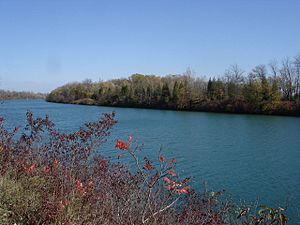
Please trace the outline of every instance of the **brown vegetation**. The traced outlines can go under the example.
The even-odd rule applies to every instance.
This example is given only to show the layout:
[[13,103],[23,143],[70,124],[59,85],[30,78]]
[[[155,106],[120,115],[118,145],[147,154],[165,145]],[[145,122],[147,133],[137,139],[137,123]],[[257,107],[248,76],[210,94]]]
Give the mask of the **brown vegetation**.
[[47,97],[47,101],[56,102],[80,104],[88,104],[112,106],[135,107],[200,111],[238,113],[268,114],[289,115],[300,115],[300,54],[293,59],[286,58],[280,65],[273,62],[269,64],[269,72],[266,65],[259,65],[246,75],[244,71],[238,66],[234,65],[228,68],[222,78],[209,78],[209,80],[202,78],[196,78],[190,70],[181,75],[170,75],[163,77],[151,75],[134,74],[127,79],[117,79],[104,82],[94,83],[90,80],[86,80],[81,83],[72,83],[58,88],[50,93]]
[[[48,117],[34,119],[32,113],[27,112],[27,123],[23,130],[16,128],[12,131],[5,129],[3,117],[0,121],[0,224],[107,224],[111,225],[140,224],[184,224],[188,225],[197,224],[209,225],[218,224],[285,224],[286,219],[281,209],[263,208],[257,214],[244,207],[239,209],[229,202],[222,199],[222,192],[205,192],[201,194],[193,190],[189,184],[190,178],[181,179],[177,176],[175,168],[176,159],[166,159],[161,153],[155,161],[146,157],[141,161],[136,153],[141,150],[139,145],[136,145],[130,136],[127,141],[117,140],[115,148],[120,154],[117,161],[113,162],[99,155],[95,155],[93,151],[96,147],[102,144],[110,134],[110,130],[116,122],[114,113],[104,115],[99,121],[87,123],[84,127],[75,132],[66,134],[58,132]],[[132,160],[135,166],[129,168],[123,160],[124,156]]]
[[28,92],[24,92],[10,91],[0,90],[0,100],[6,100],[23,99],[45,99],[46,95],[47,94],[38,93]]

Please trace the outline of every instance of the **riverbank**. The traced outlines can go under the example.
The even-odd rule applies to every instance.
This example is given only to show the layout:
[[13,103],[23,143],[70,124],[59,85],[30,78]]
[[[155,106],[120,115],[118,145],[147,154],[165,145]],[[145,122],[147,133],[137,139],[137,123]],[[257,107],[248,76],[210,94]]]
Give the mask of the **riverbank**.
[[46,98],[46,94],[40,93],[29,92],[23,91],[19,91],[21,92],[16,91],[0,90],[0,100],[17,100],[26,99],[44,99]]
[[[206,79],[192,76],[190,71],[180,75],[157,76],[153,75],[134,74],[127,78],[117,79],[107,81],[95,82],[88,80],[82,82],[70,83],[57,88],[49,93],[46,98],[47,101],[52,102],[93,105],[142,108],[153,109],[163,109],[187,111],[212,112],[247,114],[279,115],[290,116],[300,116],[300,73],[299,79],[289,80],[286,79],[286,74],[282,73],[281,78],[277,75],[268,75],[266,67],[261,65],[256,67],[245,77],[238,66],[231,67],[223,77]],[[285,68],[281,68],[281,72]],[[294,74],[296,78],[298,74]]]
[[204,107],[202,107],[187,109],[179,109],[174,107],[162,106],[137,105],[114,104],[100,104],[96,102],[92,99],[81,99],[71,102],[62,102],[49,100],[48,101],[46,97],[46,101],[48,102],[64,104],[84,105],[91,106],[104,106],[108,107],[129,108],[145,109],[160,110],[178,111],[195,112],[201,112],[218,113],[233,114],[254,115],[262,115],[283,116],[300,117],[300,111],[296,111],[292,112],[287,110],[283,108],[281,111],[271,112],[261,112],[257,111],[255,112],[240,110],[235,111],[231,109],[231,110],[227,109],[225,105],[221,107],[217,106],[214,108],[202,106]]

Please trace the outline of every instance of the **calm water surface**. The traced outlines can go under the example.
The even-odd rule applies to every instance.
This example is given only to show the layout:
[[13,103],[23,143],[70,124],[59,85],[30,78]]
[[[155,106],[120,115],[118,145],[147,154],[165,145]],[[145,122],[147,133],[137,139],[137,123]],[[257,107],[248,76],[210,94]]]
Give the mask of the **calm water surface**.
[[241,115],[219,114],[195,112],[183,112],[156,110],[104,107],[56,104],[38,100],[17,100],[4,102],[0,107],[0,115],[5,117],[7,126],[11,127],[24,124],[26,111],[31,110],[35,116],[44,116],[48,114],[60,130],[69,131],[79,128],[85,122],[95,120],[104,112],[116,112],[118,123],[114,129],[112,137],[99,151],[108,156],[115,152],[114,145],[116,138],[125,138],[132,135],[138,143],[144,143],[144,153],[151,155],[157,154],[161,145],[165,154],[169,157],[175,156],[178,162],[177,166],[179,173],[183,176],[192,175],[194,184],[199,190],[203,189],[203,182],[207,183],[208,188],[214,190],[226,189],[236,199],[242,199],[248,201],[258,199],[262,202],[275,206],[284,206],[287,197],[291,196],[293,200],[293,205],[289,211],[292,224],[296,224],[295,220],[299,218],[300,188],[300,118],[273,116]]

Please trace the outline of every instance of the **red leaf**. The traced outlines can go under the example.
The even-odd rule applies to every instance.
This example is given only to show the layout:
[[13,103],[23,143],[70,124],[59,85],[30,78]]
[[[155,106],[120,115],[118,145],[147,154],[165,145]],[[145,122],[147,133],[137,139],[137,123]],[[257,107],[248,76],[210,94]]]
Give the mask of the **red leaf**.
[[129,146],[132,142],[132,136],[129,136],[128,140],[128,144]]
[[82,183],[78,180],[77,180],[75,184],[75,186],[78,192],[82,193],[80,194],[85,194],[86,193],[85,188],[84,188]]
[[166,160],[164,156],[162,155],[160,155],[159,158],[160,161],[164,163],[166,162]]
[[188,186],[185,187],[181,189],[178,189],[176,192],[179,194],[185,194],[189,193],[189,191],[190,187]]
[[170,164],[171,168],[176,161],[176,159],[174,158],[170,161]]
[[36,165],[34,164],[30,165],[32,166],[26,167],[27,166],[23,165],[24,170],[30,174],[32,174],[34,170],[36,167]]
[[49,166],[45,166],[43,169],[44,173],[48,174],[50,171],[51,170]]
[[168,170],[167,173],[172,176],[176,176],[177,174],[173,171],[175,170]]
[[165,177],[163,179],[164,182],[170,184],[171,182],[171,180],[169,178]]
[[146,166],[145,164],[143,168],[146,170],[153,170],[154,169],[152,165],[149,163],[146,164]]
[[129,149],[128,145],[123,142],[124,141],[119,140],[118,139],[115,147],[118,149],[123,150],[128,150]]

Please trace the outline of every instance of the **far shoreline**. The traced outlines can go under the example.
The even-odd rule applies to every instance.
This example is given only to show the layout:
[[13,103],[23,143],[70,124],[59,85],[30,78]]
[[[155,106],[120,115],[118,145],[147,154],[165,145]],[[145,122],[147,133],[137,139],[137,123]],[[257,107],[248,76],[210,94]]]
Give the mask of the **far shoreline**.
[[[292,117],[300,117],[300,114],[292,113],[293,114],[281,113],[271,113],[273,114],[260,112],[261,113],[247,112],[237,112],[223,111],[203,110],[183,109],[177,109],[165,107],[145,106],[141,106],[135,105],[137,106],[125,105],[120,105],[100,104],[87,104],[83,102],[62,102],[50,101],[46,99],[39,99],[50,103],[67,104],[76,105],[93,106],[108,107],[125,108],[140,109],[159,110],[183,112],[196,112],[211,113],[218,114],[247,115],[271,116]],[[34,100],[39,100],[37,99],[31,99]]]

